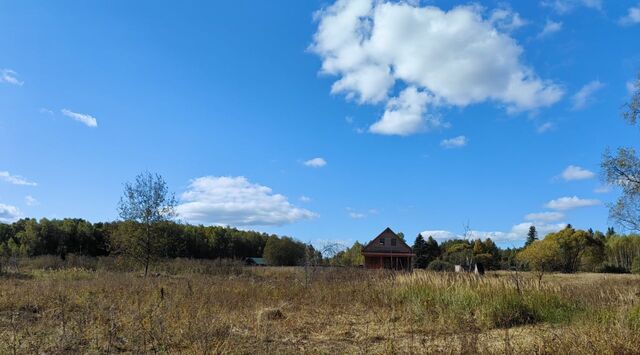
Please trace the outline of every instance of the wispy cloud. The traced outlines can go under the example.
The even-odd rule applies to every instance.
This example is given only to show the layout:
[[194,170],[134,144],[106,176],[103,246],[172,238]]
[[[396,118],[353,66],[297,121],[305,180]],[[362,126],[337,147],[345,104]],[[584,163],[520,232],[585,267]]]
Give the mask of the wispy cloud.
[[362,219],[366,218],[366,214],[357,212],[349,212],[349,217],[353,219]]
[[310,197],[306,196],[300,196],[299,200],[302,202],[307,203],[311,202],[313,200]]
[[640,4],[636,6],[629,8],[628,11],[627,15],[622,17],[619,19],[619,23],[624,26],[629,26],[633,25],[638,24],[640,23]]
[[563,179],[566,181],[582,180],[594,178],[595,174],[593,172],[578,166],[570,165],[561,173],[562,180]]
[[0,82],[2,82],[14,85],[21,86],[25,83],[24,82],[19,80],[18,77],[18,73],[10,69],[0,69]]
[[584,7],[596,10],[602,10],[602,0],[542,0],[541,3],[544,6],[552,8],[556,12],[560,14],[568,13],[574,10],[575,8],[583,6]]
[[25,196],[25,204],[28,206],[34,206],[39,205],[39,201],[30,195],[26,195],[28,196]]
[[543,29],[539,34],[538,37],[541,38],[546,37],[554,33],[561,31],[563,27],[563,23],[550,20],[547,20]]
[[0,171],[0,180],[16,185],[33,186],[37,186],[37,183],[35,182],[30,181],[18,175],[13,175],[11,174],[7,171]]
[[315,168],[319,168],[323,167],[327,165],[327,163],[325,159],[320,157],[318,157],[306,161],[302,163],[306,166]]
[[611,191],[611,187],[608,185],[602,185],[594,189],[594,192],[600,194],[602,194],[607,193]]
[[580,110],[588,106],[588,105],[592,100],[595,93],[605,86],[604,84],[597,80],[595,80],[583,86],[572,98],[573,103],[572,110]]
[[536,129],[537,133],[544,133],[552,130],[555,128],[555,124],[551,122],[545,122],[537,127]]
[[529,221],[548,222],[553,222],[562,220],[566,217],[563,213],[559,212],[541,212],[537,213],[532,213],[528,214],[525,216],[525,220]]
[[459,136],[454,138],[446,139],[442,140],[440,144],[442,147],[446,149],[459,148],[466,146],[468,142],[467,138],[464,136]]
[[89,127],[97,127],[97,119],[90,115],[86,114],[78,113],[71,111],[67,109],[62,109],[61,112],[64,115],[84,124]]
[[370,209],[365,212],[366,211],[358,211],[350,207],[347,207],[346,209],[348,216],[352,219],[362,219],[366,218],[371,215],[375,215],[379,213],[378,209],[372,208]]
[[596,199],[582,199],[574,196],[572,197],[563,197],[549,201],[545,206],[545,207],[556,210],[568,210],[583,207],[595,206],[600,204],[600,201]]

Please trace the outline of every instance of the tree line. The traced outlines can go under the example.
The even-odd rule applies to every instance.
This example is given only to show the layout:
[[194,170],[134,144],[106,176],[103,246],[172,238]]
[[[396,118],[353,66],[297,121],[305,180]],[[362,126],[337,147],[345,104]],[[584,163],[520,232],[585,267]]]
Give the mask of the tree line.
[[[298,265],[309,248],[313,247],[289,237],[219,226],[209,226],[182,224],[171,221],[164,221],[154,225],[154,240],[152,254],[153,258],[243,259],[249,257],[264,257],[273,265]],[[43,219],[38,220],[34,219],[22,219],[10,224],[0,223],[0,254],[4,257],[25,257],[43,255],[57,255],[64,259],[67,254],[94,256],[125,255],[123,247],[141,225],[127,221],[106,222],[92,223],[82,219]]]
[[[540,273],[549,272],[559,272],[572,273],[580,271],[591,272],[640,273],[640,235],[619,235],[610,227],[606,233],[590,230],[576,230],[569,224],[564,229],[547,235],[540,241],[537,237],[537,231],[533,225],[530,230],[524,247],[518,248],[500,248],[489,238],[483,240],[457,239],[449,240],[439,243],[430,235],[425,239],[420,233],[415,240],[412,248],[415,255],[413,268],[426,269],[436,271],[453,271],[455,264],[467,267],[480,263],[488,270],[513,270],[532,271]],[[364,261],[361,253],[363,245],[356,241],[352,246],[338,253],[330,262],[335,265],[352,266],[362,265]]]
[[[526,246],[519,248],[500,248],[490,238],[471,240],[463,239],[449,240],[439,243],[433,237],[418,235],[413,243],[414,267],[440,271],[452,270],[454,265],[465,265],[480,263],[490,270],[529,270],[539,272],[617,272],[621,273],[640,272],[640,235],[619,235],[611,228],[606,232],[578,230],[569,225],[559,232],[549,234],[541,240],[529,239]],[[263,257],[272,265],[301,265],[311,257],[318,263],[341,266],[361,266],[364,260],[361,254],[363,246],[359,241],[330,257],[323,257],[314,247],[289,237],[225,227],[182,224],[171,221],[163,221],[154,226],[154,247],[151,258],[243,259],[250,257]],[[126,255],[122,247],[141,226],[129,221],[124,221],[92,223],[82,219],[31,219],[22,219],[10,224],[0,223],[0,256],[6,258],[45,255],[57,255],[64,259],[67,254],[94,256]]]

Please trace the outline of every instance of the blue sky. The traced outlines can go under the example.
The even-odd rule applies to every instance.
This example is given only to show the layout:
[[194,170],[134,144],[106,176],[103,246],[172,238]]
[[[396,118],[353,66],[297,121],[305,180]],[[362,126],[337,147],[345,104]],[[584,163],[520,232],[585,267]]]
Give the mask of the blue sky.
[[7,222],[21,217],[52,218],[79,217],[94,221],[114,220],[123,183],[145,169],[162,174],[179,199],[181,219],[190,223],[223,224],[289,235],[308,242],[368,240],[388,226],[412,238],[424,230],[443,238],[461,234],[466,224],[480,236],[491,236],[503,245],[519,245],[531,222],[544,232],[568,223],[581,228],[605,229],[609,224],[606,206],[618,193],[602,187],[598,176],[601,155],[605,148],[636,144],[639,132],[620,119],[620,108],[629,95],[628,87],[640,69],[640,4],[636,1],[559,0],[516,2],[396,1],[347,1],[227,2],[109,1],[28,1],[0,2],[0,127],[0,218]]

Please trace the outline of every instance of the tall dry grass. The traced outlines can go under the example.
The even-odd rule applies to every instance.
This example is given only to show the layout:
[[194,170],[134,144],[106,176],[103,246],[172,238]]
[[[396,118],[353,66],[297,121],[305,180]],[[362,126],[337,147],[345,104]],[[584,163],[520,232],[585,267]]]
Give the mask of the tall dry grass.
[[175,260],[156,265],[153,277],[144,278],[118,260],[68,260],[63,262],[44,260],[23,260],[17,269],[0,277],[0,354],[45,353],[301,353],[578,353],[631,354],[640,352],[640,277],[628,275],[552,275],[540,285],[525,274],[490,274],[482,278],[466,275],[417,271],[411,274],[369,271],[360,269],[318,268],[310,276],[301,268],[245,268],[234,262]]

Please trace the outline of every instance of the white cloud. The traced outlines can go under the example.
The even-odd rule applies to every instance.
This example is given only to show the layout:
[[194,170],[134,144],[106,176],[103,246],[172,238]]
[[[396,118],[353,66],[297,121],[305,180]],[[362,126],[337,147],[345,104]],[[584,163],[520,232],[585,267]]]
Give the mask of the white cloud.
[[30,181],[20,176],[11,174],[7,171],[0,171],[0,180],[16,185],[33,186],[37,186],[37,183],[35,182]]
[[93,116],[86,114],[78,113],[71,111],[67,109],[62,109],[61,111],[63,115],[64,115],[82,123],[89,127],[97,127],[97,120]]
[[[520,61],[523,50],[507,31],[521,25],[524,21],[508,10],[495,10],[488,19],[479,6],[458,6],[447,12],[433,6],[419,6],[418,2],[397,2],[366,0],[340,0],[317,13],[318,26],[311,49],[322,58],[322,73],[340,77],[332,86],[332,93],[341,93],[361,103],[386,103],[386,110],[381,119],[370,127],[370,133],[406,135],[423,131],[428,128],[443,125],[440,121],[429,116],[427,106],[449,105],[462,107],[475,103],[496,102],[505,106],[510,112],[535,109],[552,105],[563,96],[563,90],[554,83],[538,78],[532,70]],[[401,91],[398,96],[389,98],[390,93],[398,85]]]
[[594,189],[594,192],[597,193],[602,194],[607,193],[611,191],[611,187],[608,185],[602,185]]
[[305,161],[303,164],[306,166],[316,168],[320,168],[326,166],[327,164],[326,160],[320,157],[318,157]]
[[579,110],[585,108],[591,101],[594,94],[604,86],[604,84],[597,80],[595,80],[585,85],[572,97],[573,105],[573,110]]
[[17,207],[0,203],[0,221],[5,223],[12,222],[17,219],[21,216],[21,212],[20,211]]
[[25,204],[28,206],[35,206],[39,205],[39,201],[30,195],[26,195],[28,196],[25,196]]
[[509,32],[516,30],[526,25],[527,21],[521,18],[519,14],[514,12],[510,9],[506,8],[500,8],[492,11],[488,22],[495,26],[499,29],[504,31]]
[[418,91],[416,87],[408,87],[401,92],[398,97],[392,98],[388,101],[386,109],[381,119],[373,124],[370,128],[370,132],[374,133],[390,135],[399,135],[404,136],[438,127],[446,127],[447,125],[441,122],[437,116],[425,116],[427,104],[434,98],[425,92]]
[[453,137],[455,138],[446,139],[442,140],[440,144],[443,148],[449,149],[456,148],[460,148],[466,146],[468,142],[467,138],[464,136]]
[[313,200],[309,197],[305,196],[300,196],[299,200],[302,202],[307,203],[311,202]]
[[640,23],[640,5],[636,6],[628,9],[628,12],[626,16],[620,18],[619,22],[621,25],[628,26],[634,25]]
[[40,108],[39,111],[41,114],[53,115],[55,113],[51,110],[46,108]]
[[596,174],[579,166],[570,165],[561,173],[561,177],[566,181],[582,180],[589,179],[593,178]]
[[540,2],[544,6],[552,8],[555,11],[561,14],[568,13],[572,11],[576,8],[582,6],[592,9],[597,10],[602,10],[602,0],[544,0]]
[[[350,207],[347,207],[346,209],[348,216],[352,219],[363,219],[367,217],[367,213],[363,212],[357,211]],[[373,214],[377,214],[377,210],[373,209],[369,209],[369,213]]]
[[[495,242],[520,242],[526,239],[529,229],[532,225],[536,227],[539,237],[543,237],[550,233],[556,232],[564,228],[567,225],[563,223],[554,223],[550,224],[540,221],[534,222],[524,222],[513,226],[510,231],[506,232],[498,231],[470,231],[468,237],[471,239],[483,239],[490,238]],[[441,242],[452,239],[465,239],[464,235],[444,230],[428,230],[420,233],[425,238],[431,236],[439,242]]]
[[442,230],[427,230],[420,233],[423,237],[423,238],[427,238],[430,236],[437,240],[439,242],[445,241],[446,240],[457,239],[461,239],[465,238],[461,235],[454,233],[450,231]]
[[525,216],[525,220],[529,221],[544,222],[552,222],[559,221],[565,218],[564,214],[560,212],[542,212],[538,213],[532,213],[528,214]]
[[545,25],[543,29],[539,34],[538,37],[543,38],[541,37],[545,37],[562,30],[563,24],[562,22],[556,22],[551,20],[547,20]]
[[555,128],[555,124],[551,122],[547,122],[540,125],[536,128],[536,131],[539,133],[544,133],[549,131]]
[[25,83],[24,82],[19,80],[18,77],[18,73],[10,69],[0,69],[0,83],[2,82],[14,85],[21,86]]
[[583,207],[595,206],[600,204],[600,201],[596,199],[582,199],[575,196],[571,197],[563,197],[549,201],[545,206],[545,207],[556,210],[566,210],[578,208]]
[[353,219],[362,219],[366,218],[366,214],[357,212],[349,212],[349,217]]
[[189,222],[198,223],[243,226],[272,225],[280,225],[292,223],[299,220],[317,217],[315,213],[292,205],[285,196],[273,193],[269,187],[251,183],[244,177],[224,177],[206,176],[194,179],[190,183],[188,189],[180,197],[181,204],[177,208],[178,215]]

